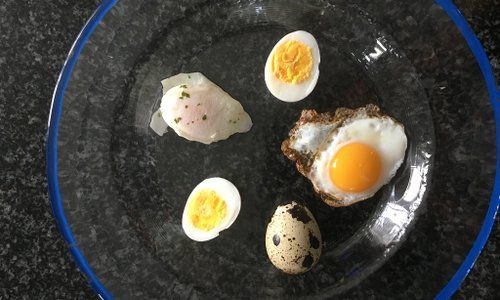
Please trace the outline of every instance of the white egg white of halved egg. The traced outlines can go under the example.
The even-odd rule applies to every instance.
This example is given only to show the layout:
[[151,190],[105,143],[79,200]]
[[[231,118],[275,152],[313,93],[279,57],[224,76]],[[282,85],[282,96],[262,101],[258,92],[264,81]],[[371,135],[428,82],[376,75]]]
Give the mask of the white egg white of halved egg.
[[[319,65],[321,61],[319,47],[317,42],[313,35],[305,31],[300,30],[288,34],[279,40],[273,48],[267,59],[265,67],[265,82],[270,93],[280,100],[286,102],[294,102],[302,100],[312,92],[317,83],[319,76]],[[306,45],[311,49],[313,62],[310,76],[302,82],[295,84],[285,82],[276,77],[273,72],[273,56],[278,47],[289,41],[298,41]]]
[[[182,219],[182,227],[186,235],[193,240],[201,242],[210,240],[218,236],[220,232],[230,227],[236,219],[239,213],[241,205],[241,197],[236,187],[228,180],[218,177],[212,177],[204,180],[195,187],[189,196],[184,209]],[[219,197],[225,202],[227,212],[224,218],[219,225],[208,231],[201,230],[195,227],[189,219],[188,208],[191,202],[195,200],[195,196],[202,190],[210,190],[216,192]]]
[[[362,116],[346,123],[335,132],[328,137],[317,152],[308,177],[311,181],[317,190],[327,194],[341,201],[347,205],[366,199],[374,195],[381,187],[389,182],[403,162],[407,145],[407,138],[404,131],[404,127],[389,117],[372,117]],[[335,155],[343,146],[354,142],[363,143],[373,148],[379,154],[381,161],[381,171],[376,183],[366,190],[359,192],[351,192],[345,191],[337,187],[331,180],[329,174],[329,164],[331,160]]]

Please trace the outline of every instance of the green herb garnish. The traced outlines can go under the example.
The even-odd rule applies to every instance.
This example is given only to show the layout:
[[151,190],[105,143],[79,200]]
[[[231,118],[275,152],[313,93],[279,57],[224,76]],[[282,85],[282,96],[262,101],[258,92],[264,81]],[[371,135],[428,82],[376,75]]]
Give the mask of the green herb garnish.
[[181,117],[177,117],[179,118],[175,118],[174,121],[176,124],[180,122],[182,119]]
[[185,97],[190,98],[190,94],[183,91],[182,90],[181,97],[181,98]]
[[206,120],[207,119],[207,115],[205,115],[207,114],[203,115],[202,120]]
[[187,85],[185,84],[181,85],[180,86],[180,87],[186,89],[187,87]]

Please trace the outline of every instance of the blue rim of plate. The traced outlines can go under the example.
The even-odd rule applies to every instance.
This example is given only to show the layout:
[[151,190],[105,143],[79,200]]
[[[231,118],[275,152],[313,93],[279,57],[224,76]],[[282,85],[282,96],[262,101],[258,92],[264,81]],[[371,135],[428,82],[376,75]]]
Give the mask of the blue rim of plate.
[[[78,246],[65,216],[60,193],[57,170],[57,142],[59,121],[61,116],[64,94],[73,70],[83,48],[95,29],[113,6],[119,1],[117,0],[103,0],[79,34],[71,49],[58,79],[52,99],[47,137],[46,151],[47,155],[46,168],[51,206],[59,230],[66,241],[79,269],[85,274],[91,286],[101,299],[113,299],[111,294],[97,277]],[[474,55],[483,75],[494,111],[496,130],[497,157],[495,181],[488,209],[482,227],[466,257],[454,275],[436,296],[435,299],[449,299],[456,291],[471,269],[482,250],[488,238],[494,224],[495,218],[500,202],[500,153],[498,145],[500,144],[500,90],[497,86],[490,63],[479,41],[456,6],[449,0],[435,0],[453,21],[465,39]]]

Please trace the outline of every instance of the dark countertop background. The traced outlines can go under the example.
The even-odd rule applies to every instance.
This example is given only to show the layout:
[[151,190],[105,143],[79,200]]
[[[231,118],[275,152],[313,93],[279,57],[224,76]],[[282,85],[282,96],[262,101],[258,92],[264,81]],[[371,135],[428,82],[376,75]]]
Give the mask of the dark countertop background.
[[[79,1],[55,0],[45,2],[32,0],[21,1],[3,0],[0,4],[0,299],[92,299],[97,298],[77,268],[56,228],[49,204],[45,174],[44,142],[52,92],[62,65],[70,47],[84,23],[90,16],[100,1],[94,0]],[[500,289],[500,226],[496,223],[489,241],[473,269],[455,298],[499,299]],[[500,0],[457,0],[457,4],[477,34],[490,57],[496,76],[500,78],[500,59],[498,47],[500,43]]]

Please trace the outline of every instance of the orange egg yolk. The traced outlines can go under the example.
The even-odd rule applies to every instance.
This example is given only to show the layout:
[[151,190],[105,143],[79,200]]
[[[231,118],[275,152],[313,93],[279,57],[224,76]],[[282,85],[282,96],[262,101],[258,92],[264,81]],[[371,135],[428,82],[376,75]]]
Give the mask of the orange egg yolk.
[[291,40],[291,41],[286,42],[277,47],[272,58],[272,70],[274,75],[280,80],[287,83],[296,84],[300,83],[307,79],[310,76],[313,64],[312,52],[310,47],[303,43],[298,41]]
[[334,185],[346,192],[362,192],[373,186],[377,181],[381,172],[381,158],[375,149],[363,143],[355,142],[343,146],[339,149],[330,162],[329,169],[330,178]]
[[190,202],[188,209],[188,215],[189,219],[195,228],[205,231],[208,231],[220,225],[227,213],[227,208],[226,203],[214,190],[200,190]]

